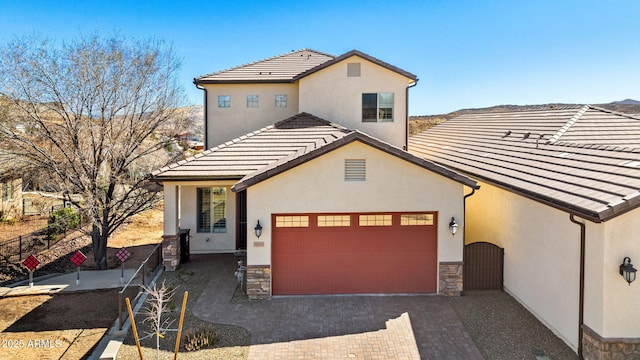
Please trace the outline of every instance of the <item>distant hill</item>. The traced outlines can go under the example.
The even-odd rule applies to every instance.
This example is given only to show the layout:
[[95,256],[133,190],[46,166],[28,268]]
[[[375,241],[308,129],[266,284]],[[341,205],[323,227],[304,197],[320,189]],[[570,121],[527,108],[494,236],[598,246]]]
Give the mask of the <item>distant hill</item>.
[[640,101],[635,100],[631,99],[624,99],[626,100],[619,101],[615,101],[610,104],[623,105],[640,105]]
[[[410,116],[409,121],[409,134],[412,135],[418,133],[452,118],[465,114],[481,113],[502,112],[525,111],[559,108],[567,108],[578,107],[585,104],[573,104],[551,103],[550,104],[534,105],[499,105],[490,107],[482,108],[461,109],[447,114]],[[626,99],[621,101],[616,101],[605,104],[591,104],[603,108],[613,111],[629,114],[640,114],[640,101],[630,99]]]

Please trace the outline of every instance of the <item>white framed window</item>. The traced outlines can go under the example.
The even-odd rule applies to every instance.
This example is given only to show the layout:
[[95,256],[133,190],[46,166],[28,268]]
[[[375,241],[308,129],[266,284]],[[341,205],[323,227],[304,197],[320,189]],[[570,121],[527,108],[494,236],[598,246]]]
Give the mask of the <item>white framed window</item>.
[[4,201],[8,201],[12,199],[13,197],[13,185],[12,180],[7,180],[7,182],[3,183],[2,188],[2,200]]
[[287,95],[275,95],[275,107],[284,108],[288,107],[287,106]]
[[197,233],[227,233],[226,208],[226,187],[208,187],[206,188],[197,188],[197,210],[198,214]]
[[362,122],[393,122],[394,102],[394,93],[362,93]]
[[219,95],[218,98],[218,107],[221,108],[229,108],[230,106],[230,95]]
[[257,95],[247,95],[247,107],[250,108],[258,108],[259,106],[259,96]]

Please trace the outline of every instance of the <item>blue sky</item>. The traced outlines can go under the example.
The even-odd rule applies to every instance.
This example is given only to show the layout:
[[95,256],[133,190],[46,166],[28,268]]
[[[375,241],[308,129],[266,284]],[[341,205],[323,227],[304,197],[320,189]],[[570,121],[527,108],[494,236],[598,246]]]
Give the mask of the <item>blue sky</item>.
[[81,33],[99,32],[105,36],[117,31],[127,36],[162,39],[172,44],[183,61],[182,74],[184,86],[193,104],[202,104],[202,93],[191,84],[193,77],[304,48],[309,48],[337,56],[355,48],[419,76],[419,84],[411,90],[410,115],[444,114],[458,109],[507,104],[538,104],[552,102],[579,103],[602,103],[629,98],[640,100],[640,1],[635,0],[477,1],[452,0],[394,1],[241,1],[16,1],[0,0],[0,42],[4,43],[16,36],[39,34],[59,41],[72,39]]

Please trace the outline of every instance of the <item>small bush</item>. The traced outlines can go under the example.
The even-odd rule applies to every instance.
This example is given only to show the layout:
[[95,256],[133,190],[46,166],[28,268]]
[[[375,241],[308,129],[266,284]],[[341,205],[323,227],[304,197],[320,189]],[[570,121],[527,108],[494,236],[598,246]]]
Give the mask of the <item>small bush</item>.
[[53,212],[49,218],[48,221],[47,235],[51,238],[63,233],[70,229],[74,229],[80,226],[80,216],[78,212],[71,208],[63,208]]
[[182,340],[185,351],[196,351],[213,346],[218,342],[220,336],[218,332],[215,332],[211,327],[208,327],[197,330],[193,330],[189,331],[184,335]]

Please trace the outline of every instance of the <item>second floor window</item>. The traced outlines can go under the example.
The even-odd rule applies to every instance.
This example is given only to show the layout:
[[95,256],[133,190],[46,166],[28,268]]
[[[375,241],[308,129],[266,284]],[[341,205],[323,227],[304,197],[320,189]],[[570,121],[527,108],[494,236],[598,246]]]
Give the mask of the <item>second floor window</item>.
[[247,107],[250,108],[255,108],[259,107],[259,100],[258,95],[247,95]]
[[286,108],[287,106],[287,95],[275,95],[275,107]]
[[229,108],[230,106],[230,96],[228,95],[219,95],[218,98],[218,107],[221,108]]
[[362,93],[362,122],[393,122],[394,98],[394,93]]

